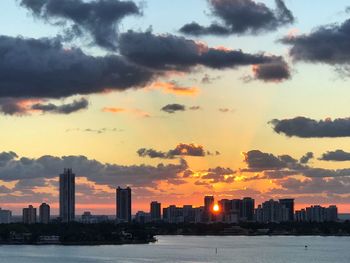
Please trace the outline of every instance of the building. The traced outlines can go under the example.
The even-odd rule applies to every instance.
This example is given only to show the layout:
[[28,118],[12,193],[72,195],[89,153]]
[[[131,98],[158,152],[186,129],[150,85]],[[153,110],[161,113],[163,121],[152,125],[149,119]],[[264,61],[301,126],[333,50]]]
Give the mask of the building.
[[211,222],[212,220],[212,209],[214,205],[214,197],[212,196],[205,196],[204,199],[204,209],[203,213],[202,222]]
[[241,208],[242,213],[240,219],[242,221],[252,221],[254,218],[255,200],[249,197],[244,197],[242,201],[242,210]]
[[94,224],[106,222],[109,220],[108,217],[109,216],[101,215],[92,215],[92,213],[88,211],[85,211],[81,217],[81,222],[84,224]]
[[231,202],[232,212],[236,213],[239,219],[242,217],[243,213],[243,203],[241,199],[235,199],[231,200]]
[[287,209],[288,211],[287,210],[288,215],[286,219],[286,221],[294,221],[294,199],[279,199],[279,203]]
[[48,224],[50,221],[50,206],[48,204],[44,203],[42,203],[39,208],[39,222],[43,224]]
[[189,223],[193,223],[195,222],[196,214],[195,207],[194,209],[192,205],[184,205],[182,209],[183,219],[184,222]]
[[138,223],[143,224],[148,223],[152,221],[151,216],[151,214],[149,213],[147,213],[143,211],[138,211],[135,216],[135,221]]
[[295,212],[295,220],[299,222],[317,222],[319,223],[324,222],[334,222],[338,221],[338,210],[336,206],[330,206],[327,208],[323,207],[319,205],[313,205],[315,206],[308,207],[304,209],[299,210]]
[[37,213],[36,208],[35,208],[31,205],[29,205],[28,208],[23,208],[23,223],[26,224],[35,224],[37,221]]
[[118,223],[126,223],[126,222],[130,223],[131,221],[131,202],[132,204],[131,195],[131,188],[128,187],[124,189],[120,187],[119,186],[116,190],[116,218]]
[[255,211],[255,219],[257,222],[264,223],[273,223],[286,222],[291,221],[291,218],[294,218],[294,211],[293,213],[293,217],[290,212],[295,210],[294,209],[294,200],[292,199],[282,199],[278,201],[272,199],[270,200],[265,202],[261,205],[259,205]]
[[12,220],[12,212],[9,210],[4,210],[0,208],[0,224],[10,224]]
[[75,175],[72,171],[72,169],[64,169],[64,170],[63,174],[61,174],[59,179],[60,191],[60,197],[59,201],[60,205],[60,218],[63,222],[67,223],[75,220]]
[[184,221],[183,210],[184,209],[180,207],[176,207],[175,205],[170,205],[169,207],[165,208],[163,208],[163,221],[169,223],[183,223]]
[[150,205],[150,209],[151,221],[160,221],[161,219],[161,203],[160,203],[156,201],[152,201]]

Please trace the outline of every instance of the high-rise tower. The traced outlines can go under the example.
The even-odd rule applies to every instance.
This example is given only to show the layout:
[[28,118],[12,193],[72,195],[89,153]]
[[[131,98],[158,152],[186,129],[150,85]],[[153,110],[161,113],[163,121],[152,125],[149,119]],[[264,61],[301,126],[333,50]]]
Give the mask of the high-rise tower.
[[119,186],[116,190],[116,218],[118,223],[132,222],[131,221],[131,188],[128,187],[124,189],[120,187]]
[[74,221],[75,217],[75,175],[72,171],[72,169],[64,169],[64,173],[60,175],[60,216],[62,222],[69,222]]

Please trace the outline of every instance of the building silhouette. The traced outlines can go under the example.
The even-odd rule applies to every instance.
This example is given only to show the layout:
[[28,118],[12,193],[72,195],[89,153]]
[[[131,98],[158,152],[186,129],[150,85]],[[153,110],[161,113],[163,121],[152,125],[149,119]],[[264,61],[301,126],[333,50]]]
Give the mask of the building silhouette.
[[157,221],[161,220],[161,203],[157,202],[158,201],[153,201],[152,203],[151,201],[150,207],[151,221]]
[[288,210],[288,216],[287,221],[294,221],[294,199],[279,199],[279,203],[283,206]]
[[23,219],[23,223],[26,224],[35,224],[37,221],[37,213],[36,208],[35,208],[31,205],[29,205],[28,208],[23,208],[23,215],[22,213]]
[[118,187],[116,190],[116,218],[118,223],[122,223],[131,222],[131,202],[132,204],[131,195],[131,189],[130,187],[124,188]]
[[254,220],[255,201],[255,200],[249,197],[244,197],[242,201],[242,209],[241,220],[244,221],[250,221]]
[[48,204],[44,203],[42,203],[39,208],[39,222],[43,224],[48,224],[50,221],[50,206]]
[[64,169],[64,172],[60,176],[59,182],[60,186],[60,218],[63,222],[67,223],[75,220],[75,175],[72,171],[72,169]]
[[12,212],[9,210],[4,210],[0,208],[0,224],[7,224],[11,223],[12,219]]

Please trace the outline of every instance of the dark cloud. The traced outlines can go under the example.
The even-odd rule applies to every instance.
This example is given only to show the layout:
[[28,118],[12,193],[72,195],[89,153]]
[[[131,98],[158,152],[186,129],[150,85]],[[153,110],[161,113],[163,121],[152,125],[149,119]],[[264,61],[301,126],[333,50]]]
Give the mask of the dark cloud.
[[209,151],[206,152],[203,146],[201,145],[190,143],[189,144],[185,143],[179,143],[175,148],[170,150],[166,152],[150,149],[142,148],[137,151],[137,154],[141,157],[157,158],[168,159],[174,159],[175,157],[184,156],[188,156],[203,157],[207,155],[212,155]]
[[31,11],[36,18],[40,18],[55,25],[67,27],[67,22],[73,26],[68,30],[70,35],[75,37],[88,34],[93,39],[94,43],[104,48],[116,50],[118,35],[118,25],[123,18],[129,15],[137,15],[141,12],[134,2],[130,1],[108,0],[98,0],[86,2],[79,0],[21,0],[20,5]]
[[[262,152],[257,150],[253,150],[246,153],[243,153],[245,158],[244,160],[247,164],[248,168],[246,169],[241,169],[241,172],[262,172],[262,174],[258,174],[248,178],[246,180],[268,179],[282,179],[286,177],[302,175],[303,176],[311,178],[321,178],[350,177],[350,168],[342,169],[331,169],[317,168],[311,167],[303,163],[303,156],[300,161],[288,155],[284,155],[276,156],[272,154]],[[311,152],[304,156],[311,158]]]
[[231,50],[211,48],[204,44],[193,41],[185,38],[172,35],[155,35],[151,32],[141,32],[129,31],[120,35],[120,53],[134,63],[147,67],[160,70],[172,70],[189,71],[192,67],[199,66],[203,66],[215,69],[234,68],[240,66],[265,63],[283,59],[281,57],[271,56],[267,56],[263,54],[249,54],[245,53],[240,50]]
[[201,176],[201,179],[208,180],[211,182],[209,183],[220,183],[218,182],[230,183],[234,182],[236,171],[235,171],[230,168],[217,167],[215,168],[209,168],[206,172],[205,170],[205,175]]
[[255,79],[261,80],[267,82],[279,82],[290,79],[291,78],[291,74],[289,66],[285,61],[281,60],[282,61],[275,61],[270,63],[266,63],[254,66],[253,68],[254,78]]
[[172,157],[168,155],[168,153],[163,152],[152,149],[151,149],[142,148],[137,151],[137,154],[141,157],[158,158],[167,159],[171,159]]
[[329,151],[323,154],[322,155],[320,159],[320,160],[327,161],[350,161],[350,153],[342,150],[338,150],[334,151]]
[[277,6],[275,10],[269,8],[263,3],[257,3],[251,0],[208,0],[212,10],[213,15],[221,20],[220,22],[215,22],[208,26],[202,26],[195,22],[184,25],[180,30],[182,33],[195,36],[206,35],[255,34],[271,31],[275,31],[279,27],[293,23],[295,19],[291,11],[285,5],[284,1],[280,0],[275,1]]
[[175,149],[169,151],[169,154],[175,156],[203,156],[207,155],[205,153],[204,147],[201,145],[190,143],[191,144],[181,143],[177,145]]
[[189,35],[197,36],[206,35],[213,35],[224,36],[228,35],[232,33],[229,29],[224,26],[214,23],[206,27],[207,26],[203,26],[199,25],[196,21],[191,23],[187,24],[180,28],[180,32]]
[[332,65],[341,64],[349,64],[350,60],[350,19],[339,25],[340,24],[335,24],[319,27],[309,34],[287,37],[281,40],[283,43],[291,45],[290,55],[297,61],[315,62],[324,63]]
[[[0,99],[9,98],[57,98],[66,97],[78,94],[88,94],[102,92],[106,89],[115,90],[125,90],[134,87],[146,86],[152,78],[154,74],[149,71],[128,63],[121,56],[110,55],[103,57],[95,57],[84,54],[79,48],[64,48],[60,41],[56,39],[29,39],[0,36]],[[14,104],[1,103],[2,110],[10,113],[19,110],[16,108],[11,108]]]
[[50,112],[49,113],[67,114],[71,114],[71,113],[79,111],[83,109],[87,109],[87,108],[89,104],[88,100],[84,98],[79,99],[81,100],[74,100],[72,103],[64,104],[58,106],[54,104],[51,103],[47,104],[40,104],[42,103],[34,104],[32,107],[33,110],[38,110],[44,113]]
[[166,113],[172,114],[178,111],[186,111],[186,109],[185,105],[177,104],[169,104],[161,108],[161,111],[168,112]]
[[5,165],[10,161],[15,159],[18,158],[17,154],[15,152],[9,151],[11,152],[4,152],[0,153],[0,167]]
[[304,156],[301,157],[299,162],[302,164],[307,164],[310,160],[314,158],[314,154],[311,152],[306,153]]
[[289,178],[284,180],[280,180],[278,183],[283,189],[273,189],[271,193],[278,194],[316,194],[320,193],[327,194],[348,194],[350,185],[350,181],[349,178],[309,178],[302,180],[294,178]]
[[189,107],[189,109],[194,111],[201,110],[202,110],[202,107],[200,106],[193,106]]
[[248,167],[249,171],[253,171],[255,172],[269,170],[279,170],[293,166],[297,163],[297,160],[288,155],[276,156],[272,155],[274,154],[266,153],[262,152],[258,150],[253,150],[242,154],[244,155],[244,160]]
[[350,118],[340,118],[332,120],[331,119],[321,120],[319,121],[304,117],[297,117],[293,119],[273,120],[269,123],[271,123],[275,132],[284,134],[289,137],[314,138],[319,138],[328,137],[332,138],[337,137],[350,137]]
[[128,185],[138,187],[152,186],[159,181],[166,181],[177,179],[179,174],[187,170],[188,166],[185,160],[180,159],[178,164],[167,164],[169,165],[160,164],[156,166],[146,165],[132,165],[128,166],[106,163],[102,163],[96,160],[90,159],[84,156],[70,156],[56,157],[47,155],[37,158],[30,159],[25,157],[17,158],[11,158],[3,163],[0,167],[0,180],[9,182],[18,181],[29,182],[34,179],[41,183],[37,186],[42,186],[42,182],[40,178],[50,179],[58,177],[65,167],[72,168],[78,177],[83,177],[96,184],[107,185],[113,188],[119,185]]

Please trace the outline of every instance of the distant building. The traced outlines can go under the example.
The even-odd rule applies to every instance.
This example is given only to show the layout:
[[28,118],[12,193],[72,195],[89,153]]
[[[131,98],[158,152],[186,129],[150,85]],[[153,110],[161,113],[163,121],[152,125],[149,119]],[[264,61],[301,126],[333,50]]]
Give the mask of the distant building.
[[138,223],[143,224],[148,223],[152,221],[151,216],[151,214],[149,213],[147,213],[143,211],[138,211],[135,216],[135,221]]
[[193,223],[195,222],[196,212],[192,205],[184,205],[182,209],[183,219],[184,222],[189,223]]
[[242,212],[240,220],[245,221],[252,221],[254,218],[255,200],[249,197],[244,197],[242,201]]
[[92,215],[92,213],[88,211],[85,211],[81,217],[81,222],[84,224],[94,224],[106,222],[109,220],[108,217],[109,216],[101,215]]
[[116,190],[116,218],[118,223],[122,223],[131,222],[131,202],[132,204],[131,195],[131,188],[128,187],[124,189],[120,187],[119,186]]
[[10,224],[12,221],[12,212],[9,210],[4,210],[0,208],[0,224]]
[[202,221],[205,222],[211,222],[212,220],[212,209],[214,205],[214,196],[205,196],[204,199],[204,208]]
[[44,203],[42,203],[39,208],[39,222],[43,224],[48,224],[50,221],[50,206],[48,204]]
[[75,175],[72,171],[72,169],[64,169],[64,173],[60,175],[59,186],[60,184],[60,218],[63,222],[67,223],[75,220]]
[[151,220],[154,221],[160,221],[161,219],[161,203],[154,201],[152,202],[151,202],[150,206],[150,210]]
[[180,207],[176,207],[175,205],[170,205],[169,207],[165,208],[163,208],[163,221],[169,223],[183,223],[184,221],[183,210],[184,209]]
[[29,205],[28,208],[23,208],[23,223],[26,224],[35,224],[37,221],[37,213],[36,208],[35,208],[31,205]]
[[323,207],[319,205],[313,205],[315,206],[308,207],[304,209],[299,210],[295,212],[295,220],[299,222],[334,222],[338,221],[338,210],[336,206],[330,206],[327,208]]
[[287,209],[287,215],[288,213],[286,220],[284,221],[294,221],[294,199],[281,199],[280,198],[279,203]]
[[291,218],[294,218],[294,214],[292,217],[291,212],[292,211],[294,211],[294,200],[292,199],[281,199],[280,201],[276,201],[272,199],[270,200],[265,202],[258,206],[255,210],[255,219],[257,222],[264,223],[273,223],[286,222],[291,221]]
[[232,201],[231,199],[232,212],[236,213],[239,219],[242,218],[243,212],[243,201],[240,199],[233,199]]

